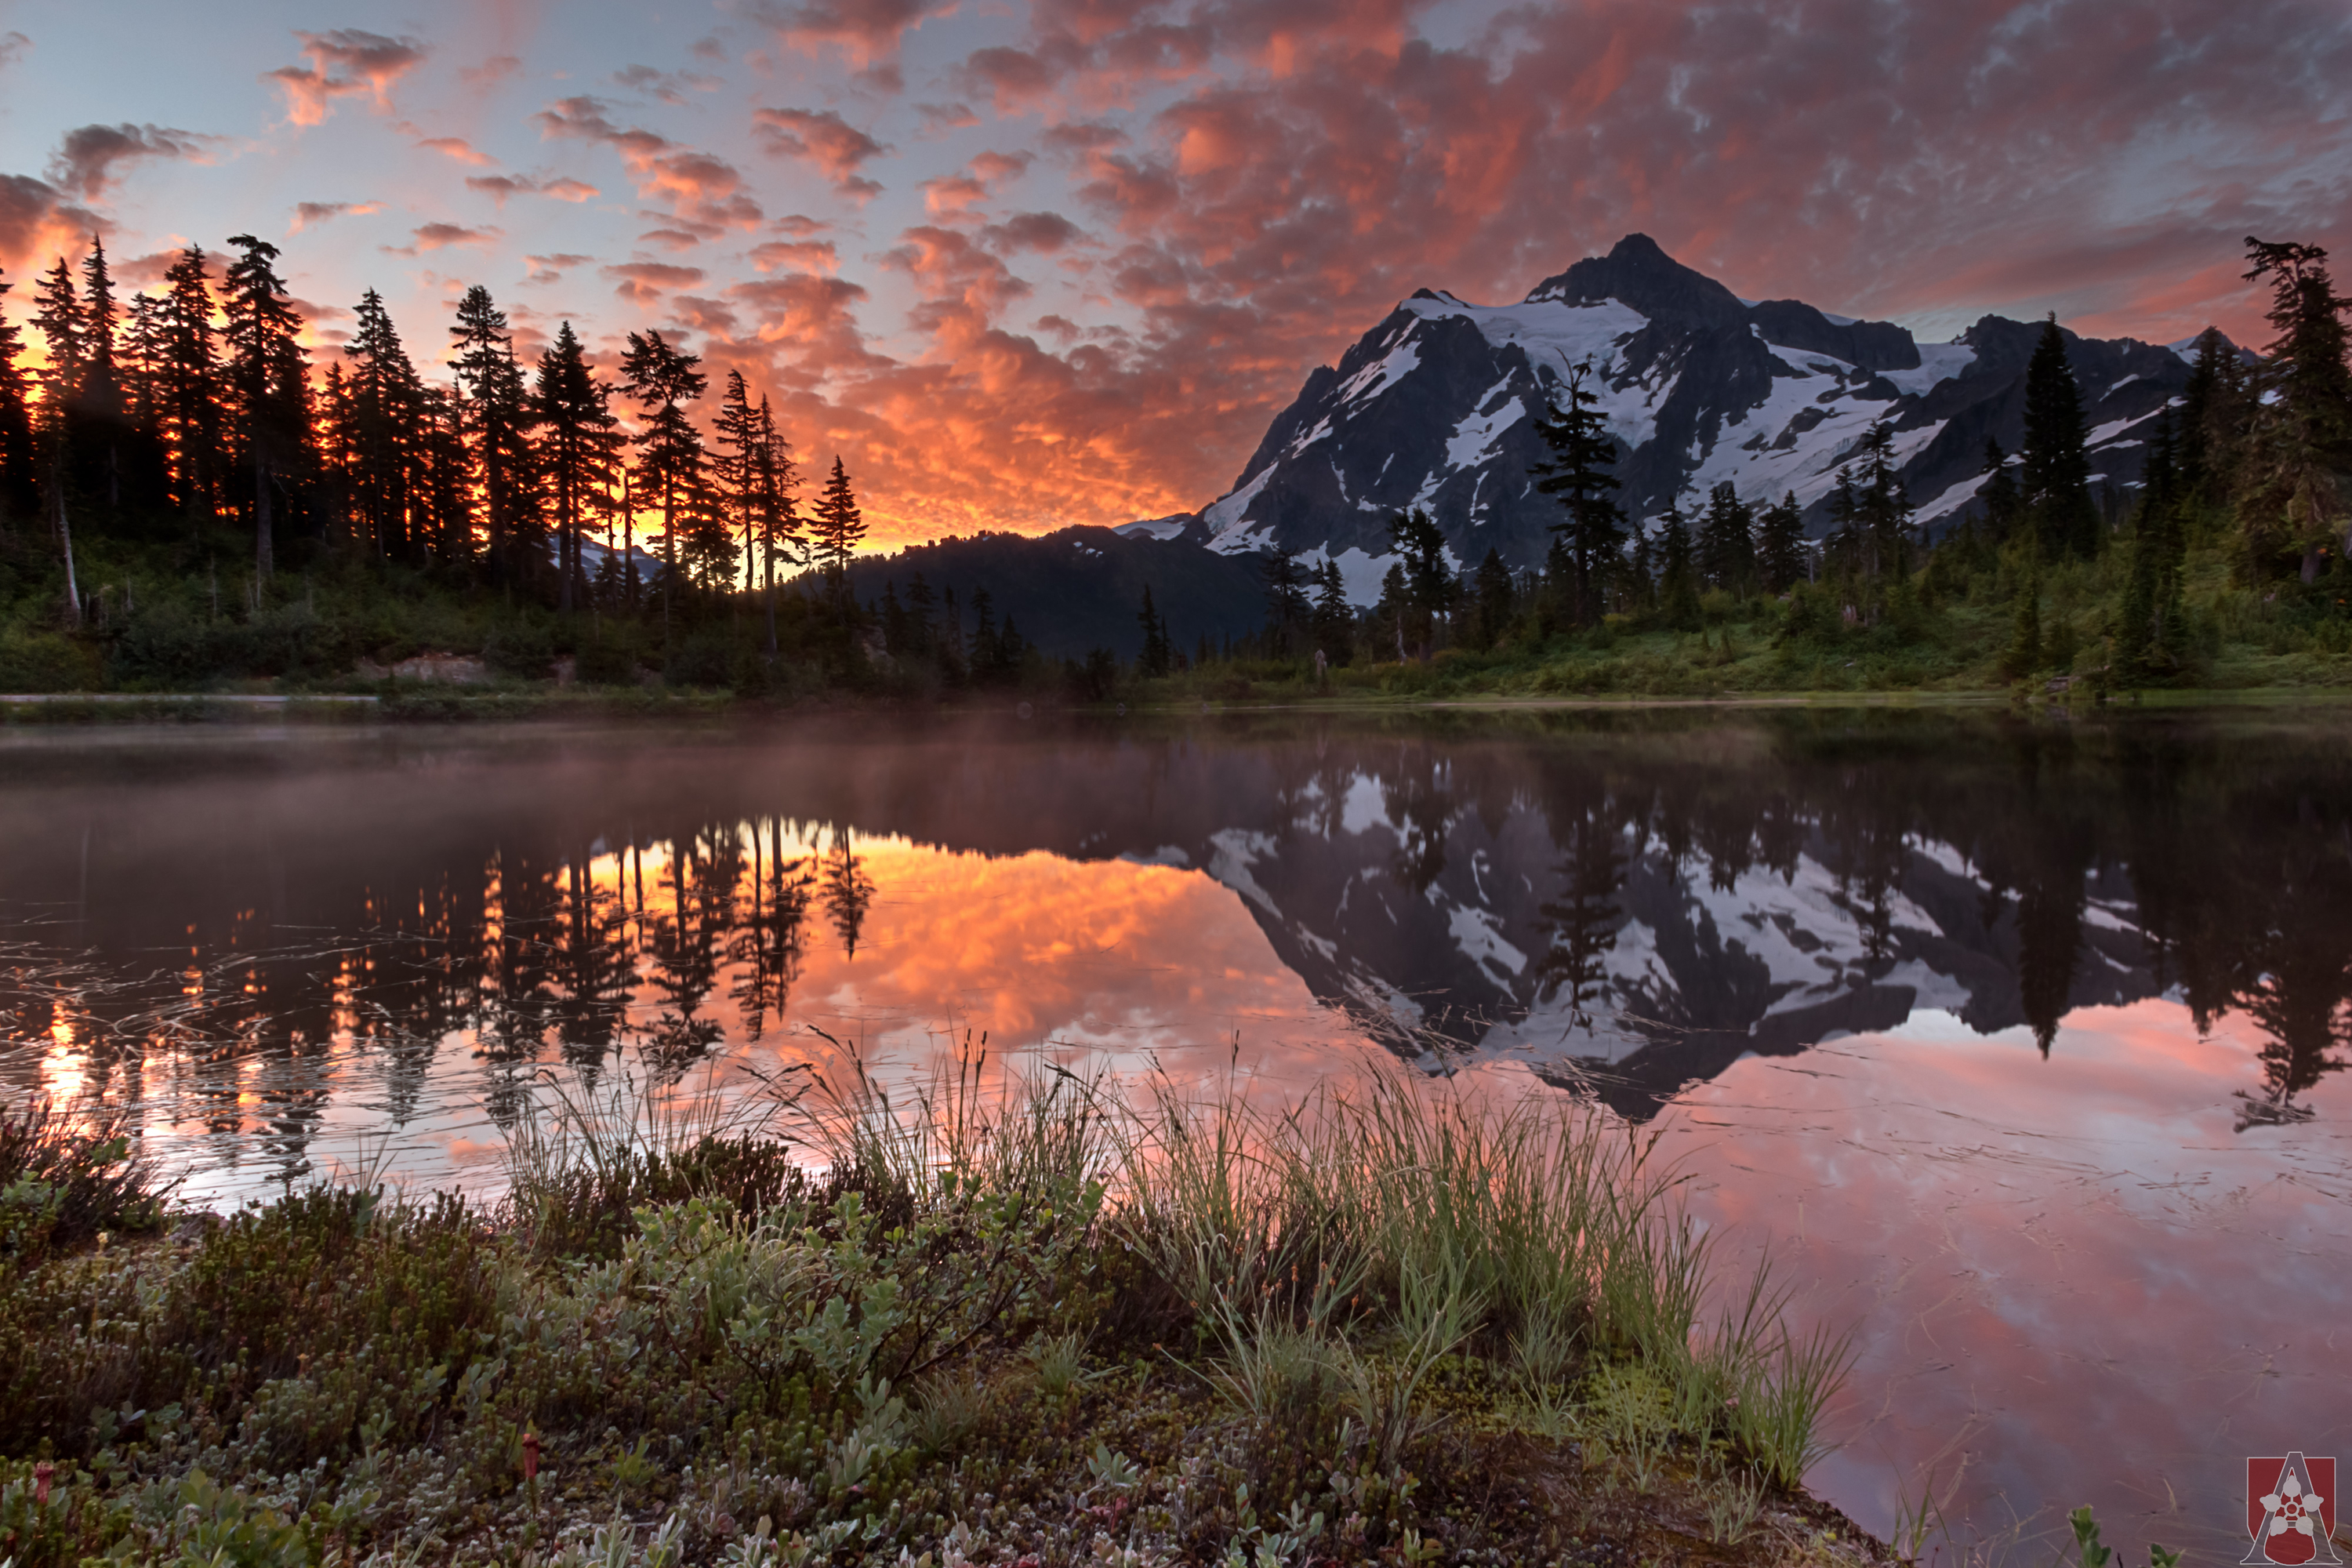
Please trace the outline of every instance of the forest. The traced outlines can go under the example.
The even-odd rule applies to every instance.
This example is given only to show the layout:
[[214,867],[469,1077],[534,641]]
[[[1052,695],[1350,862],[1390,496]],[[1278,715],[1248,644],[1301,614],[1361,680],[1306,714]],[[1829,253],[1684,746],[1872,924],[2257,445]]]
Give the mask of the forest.
[[[1457,563],[1429,517],[1400,513],[1378,604],[1352,605],[1335,565],[1270,552],[1255,562],[1264,613],[1248,633],[1171,624],[1148,586],[1117,618],[1135,630],[1096,647],[1040,651],[1006,602],[927,581],[919,562],[862,554],[867,526],[842,458],[818,480],[738,371],[714,390],[698,357],[655,329],[634,332],[606,374],[566,321],[530,365],[487,288],[467,289],[446,331],[447,385],[426,378],[373,289],[341,350],[311,355],[272,244],[243,234],[220,271],[192,244],[153,289],[121,295],[98,237],[77,268],[62,257],[33,284],[32,343],[0,318],[0,690],[373,690],[416,655],[459,655],[490,683],[711,690],[780,702],[825,694],[932,700],[993,689],[1077,703],[1302,695],[1538,697],[1871,689],[2055,692],[2334,685],[2352,679],[2346,528],[2352,426],[2344,312],[2319,247],[2247,240],[2248,278],[2268,288],[2274,339],[2255,355],[2206,332],[2185,395],[2153,420],[2139,486],[2097,483],[2085,457],[2083,404],[2053,317],[2026,376],[2022,450],[1989,446],[1974,502],[1938,534],[1917,523],[1883,424],[1840,468],[1819,539],[1792,496],[1761,507],[1719,485],[1695,514],[1632,521],[1613,499],[1616,451],[1582,376],[1562,386],[1534,480],[1561,509],[1541,563]],[[1027,595],[1033,634],[1055,596]]]

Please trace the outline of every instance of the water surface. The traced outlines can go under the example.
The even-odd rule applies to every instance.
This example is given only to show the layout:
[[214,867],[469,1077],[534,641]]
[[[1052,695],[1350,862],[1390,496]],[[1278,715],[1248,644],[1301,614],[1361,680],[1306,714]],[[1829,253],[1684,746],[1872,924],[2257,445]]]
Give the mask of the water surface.
[[1950,1518],[1979,1532],[2091,1500],[2126,1535],[2229,1551],[2245,1454],[2339,1451],[2351,1189],[2352,738],[2341,718],[2128,716],[2070,725],[1996,716],[1835,710],[1401,720],[1291,718],[1068,726],[994,718],[927,728],[108,731],[0,736],[0,1088],[93,1095],[131,1110],[194,1196],[224,1203],[379,1157],[416,1183],[494,1188],[502,1134],[554,1071],[739,1086],[855,1049],[882,1075],[917,1073],[967,1033],[998,1050],[1194,1077],[1236,1064],[1275,1090],[1300,1090],[1370,1049],[1534,1092],[1589,1095],[1665,1140],[1733,1261],[1771,1247],[1810,1317],[1857,1325],[1861,1359],[1814,1488],[1880,1530],[1932,1474]]

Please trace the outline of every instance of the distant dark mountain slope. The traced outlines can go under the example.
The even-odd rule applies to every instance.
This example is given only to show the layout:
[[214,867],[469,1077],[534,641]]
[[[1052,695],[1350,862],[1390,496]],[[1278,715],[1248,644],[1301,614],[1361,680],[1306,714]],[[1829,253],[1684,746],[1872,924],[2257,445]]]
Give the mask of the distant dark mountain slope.
[[[1539,560],[1557,506],[1533,490],[1527,469],[1541,454],[1534,428],[1573,365],[1590,360],[1618,452],[1623,501],[1635,517],[1657,517],[1673,500],[1692,510],[1723,479],[1753,501],[1796,494],[1820,533],[1836,470],[1872,424],[1891,421],[1905,477],[1923,522],[1946,527],[1964,515],[1975,493],[1988,436],[2014,454],[2022,443],[2023,375],[2040,325],[1986,316],[1952,343],[1921,345],[1900,325],[1836,317],[1797,300],[1744,301],[1637,235],[1540,284],[1518,305],[1480,306],[1425,289],[1402,302],[1339,359],[1310,374],[1296,401],[1276,417],[1230,492],[1206,508],[1197,531],[1216,552],[1244,552],[1275,546],[1339,562],[1354,599],[1370,603],[1389,554],[1387,521],[1400,509],[1427,507],[1465,565],[1496,548],[1515,565]],[[2082,390],[2097,479],[2126,488],[2139,476],[2148,419],[2185,385],[2189,366],[2175,351],[2133,341],[2068,336],[2069,358]]]
[[1206,551],[1191,539],[1139,536],[1107,528],[1080,526],[1035,538],[991,532],[909,548],[894,555],[860,560],[850,568],[850,581],[860,602],[875,603],[892,583],[903,602],[916,574],[921,573],[935,595],[952,589],[966,633],[971,630],[975,593],[986,591],[997,624],[1010,616],[1025,637],[1049,655],[1078,657],[1096,647],[1111,647],[1123,660],[1137,658],[1142,638],[1138,615],[1147,585],[1179,648],[1189,651],[1202,635],[1215,640],[1254,630],[1264,618],[1264,590],[1256,563],[1248,556]]

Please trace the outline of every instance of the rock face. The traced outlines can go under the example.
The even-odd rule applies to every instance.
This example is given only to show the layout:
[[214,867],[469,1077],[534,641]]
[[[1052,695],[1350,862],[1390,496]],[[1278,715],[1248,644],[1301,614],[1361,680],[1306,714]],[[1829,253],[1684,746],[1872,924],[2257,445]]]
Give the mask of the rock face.
[[[1635,518],[1654,519],[1674,500],[1691,510],[1722,479],[1759,503],[1794,493],[1819,534],[1838,468],[1874,423],[1888,420],[1919,520],[1934,531],[1958,522],[1973,502],[1989,436],[2013,455],[2022,443],[2023,375],[2041,326],[1987,315],[1951,343],[1920,344],[1900,325],[1834,316],[1795,300],[1746,302],[1638,234],[1543,282],[1517,305],[1482,306],[1424,289],[1401,303],[1331,367],[1318,367],[1270,427],[1230,492],[1207,507],[1188,534],[1228,554],[1276,547],[1339,562],[1356,602],[1370,603],[1391,554],[1386,525],[1398,510],[1428,508],[1458,564],[1475,563],[1492,547],[1515,566],[1539,561],[1559,507],[1533,489],[1528,469],[1542,454],[1533,426],[1561,391],[1570,367],[1589,361],[1618,453],[1622,503]],[[2189,365],[2175,350],[2131,341],[2068,336],[2069,360],[2084,395],[2095,479],[2123,489],[2137,483],[2148,419],[2185,385]]]

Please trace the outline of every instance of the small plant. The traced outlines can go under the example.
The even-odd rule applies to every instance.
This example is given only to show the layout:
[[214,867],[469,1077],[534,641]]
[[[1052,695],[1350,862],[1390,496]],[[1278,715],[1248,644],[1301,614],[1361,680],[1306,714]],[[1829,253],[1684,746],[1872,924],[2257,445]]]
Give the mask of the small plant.
[[1762,1512],[1768,1491],[1763,1480],[1743,1467],[1736,1472],[1727,1462],[1717,1460],[1710,1476],[1707,1465],[1700,1465],[1698,1478],[1705,1489],[1710,1540],[1722,1546],[1738,1546],[1747,1540]]
[[[2087,1504],[2074,1509],[2069,1518],[2083,1568],[2105,1568],[2114,1555],[2114,1549],[2105,1546],[2101,1541],[2101,1528],[2095,1520],[2093,1509]],[[2176,1568],[2182,1554],[2180,1550],[2170,1550],[2152,1542],[2149,1546],[2151,1568]]]
[[1066,1397],[1084,1380],[1084,1340],[1074,1332],[1045,1338],[1033,1352],[1031,1357],[1040,1392],[1056,1401]]

